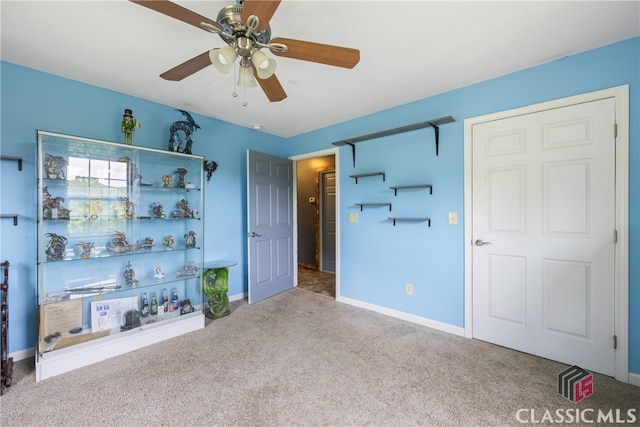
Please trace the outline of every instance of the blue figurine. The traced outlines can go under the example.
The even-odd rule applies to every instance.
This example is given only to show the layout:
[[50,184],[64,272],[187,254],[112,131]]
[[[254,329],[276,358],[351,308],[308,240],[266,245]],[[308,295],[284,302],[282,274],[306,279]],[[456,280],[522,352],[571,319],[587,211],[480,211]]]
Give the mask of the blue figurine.
[[187,120],[177,121],[172,124],[170,128],[170,135],[169,139],[168,150],[174,152],[180,152],[192,155],[191,148],[193,142],[191,139],[191,134],[201,127],[195,123],[195,122],[191,115],[186,111],[177,109],[186,117]]

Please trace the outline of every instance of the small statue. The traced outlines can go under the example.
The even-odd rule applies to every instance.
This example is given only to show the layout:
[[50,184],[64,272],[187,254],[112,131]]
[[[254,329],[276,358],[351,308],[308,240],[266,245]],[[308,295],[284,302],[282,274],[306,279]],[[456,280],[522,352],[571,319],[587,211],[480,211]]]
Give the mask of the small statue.
[[173,217],[176,218],[191,218],[194,216],[193,212],[189,207],[188,202],[186,199],[182,199],[181,201],[177,203],[178,210],[174,211],[173,213]]
[[131,219],[134,218],[135,214],[135,204],[128,198],[130,197],[121,197],[121,201],[123,202],[124,206],[125,215],[127,219]]
[[43,187],[43,219],[70,219],[70,210],[66,209],[62,204],[65,200],[63,197],[53,197],[48,191],[48,187]]
[[190,231],[184,235],[185,243],[186,248],[195,248],[196,246],[196,234],[194,231]]
[[101,200],[96,198],[88,201],[85,206],[84,214],[87,219],[99,219],[102,212]]
[[85,259],[90,258],[91,254],[95,247],[93,242],[79,242],[76,246],[78,250],[79,256],[81,259]]
[[177,278],[189,277],[193,277],[197,274],[198,268],[194,262],[192,261],[188,261],[183,267],[182,271],[177,271],[176,274]]
[[115,231],[114,236],[111,241],[106,244],[106,249],[113,252],[118,253],[123,253],[132,251],[136,251],[141,248],[139,241],[132,245],[127,240],[125,233],[117,231]]
[[144,241],[141,246],[144,249],[151,249],[153,246],[153,238],[149,237],[145,237]]
[[218,165],[215,161],[210,161],[204,160],[204,170],[206,171],[207,177],[207,182],[209,182],[213,173],[217,169]]
[[172,235],[168,235],[163,238],[162,243],[166,245],[167,249],[168,250],[172,250],[175,240],[173,236]]
[[174,152],[183,152],[181,153],[191,154],[191,147],[193,142],[190,135],[200,128],[195,122],[191,115],[187,111],[181,110],[176,110],[181,112],[186,118],[187,120],[174,122],[170,127],[170,135],[169,139],[168,150]]
[[138,283],[138,281],[135,277],[135,272],[132,267],[130,261],[128,261],[127,265],[123,274],[125,281],[126,284],[130,287],[137,287]]
[[163,219],[167,218],[163,211],[163,205],[162,205],[158,202],[153,202],[151,206],[151,210],[154,218]]
[[135,133],[136,128],[140,128],[141,126],[132,115],[132,109],[125,109],[121,124],[121,130],[124,135],[124,143],[128,145],[132,145],[133,137],[134,131]]
[[183,168],[179,168],[174,172],[178,174],[178,179],[176,184],[176,188],[185,188],[185,177],[188,171]]
[[67,241],[68,241],[66,237],[58,235],[54,233],[46,233],[45,236],[51,237],[51,238],[47,245],[45,252],[47,255],[47,261],[55,261],[63,259],[64,257],[66,246]]
[[173,178],[171,175],[163,175],[162,178],[163,183],[163,187],[169,188],[171,185]]
[[154,269],[154,273],[153,275],[156,280],[163,280],[165,277],[165,275],[161,266],[156,266]]
[[44,173],[46,178],[54,180],[66,180],[66,173],[67,161],[61,156],[54,156],[48,153],[45,154],[44,169]]

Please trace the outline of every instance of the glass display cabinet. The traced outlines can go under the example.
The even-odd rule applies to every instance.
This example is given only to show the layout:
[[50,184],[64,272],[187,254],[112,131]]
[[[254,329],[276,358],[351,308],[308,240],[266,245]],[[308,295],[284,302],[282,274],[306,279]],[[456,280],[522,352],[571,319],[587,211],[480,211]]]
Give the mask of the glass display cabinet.
[[46,132],[38,130],[38,338],[36,354],[36,380],[40,380],[204,327],[201,281],[203,254],[203,194],[203,157]]

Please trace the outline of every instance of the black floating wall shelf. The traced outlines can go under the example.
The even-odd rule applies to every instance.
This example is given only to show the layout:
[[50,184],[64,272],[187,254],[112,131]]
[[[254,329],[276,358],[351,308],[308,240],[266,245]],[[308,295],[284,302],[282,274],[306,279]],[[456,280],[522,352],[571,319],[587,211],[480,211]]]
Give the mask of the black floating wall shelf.
[[370,173],[366,173],[353,175],[350,175],[350,177],[355,179],[355,183],[357,184],[359,178],[377,176],[382,176],[382,180],[385,181],[386,179],[386,174],[383,172],[374,172]]
[[21,171],[22,171],[22,161],[23,163],[22,157],[1,155],[0,158],[0,160],[9,160],[16,161],[18,164],[18,170]]
[[435,140],[436,156],[438,155],[439,149],[439,126],[443,124],[454,122],[456,120],[451,116],[447,116],[436,119],[430,120],[392,129],[369,134],[334,142],[332,144],[336,146],[348,145],[352,148],[353,166],[355,167],[356,152],[355,147],[356,143],[372,139],[383,137],[430,127],[434,128],[435,134]]
[[12,218],[13,220],[13,225],[16,226],[18,225],[18,215],[16,214],[2,214],[1,213],[0,218]]

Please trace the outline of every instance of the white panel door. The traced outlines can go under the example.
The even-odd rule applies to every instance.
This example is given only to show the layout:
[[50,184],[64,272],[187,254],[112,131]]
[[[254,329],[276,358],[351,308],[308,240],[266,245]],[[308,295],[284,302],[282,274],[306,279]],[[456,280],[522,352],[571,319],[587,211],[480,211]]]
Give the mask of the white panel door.
[[247,154],[247,208],[248,230],[248,300],[250,304],[264,299],[293,287],[293,164],[291,160],[249,150]]
[[614,376],[614,278],[615,172],[614,99],[605,99],[473,125],[473,219],[473,337],[525,352]]

